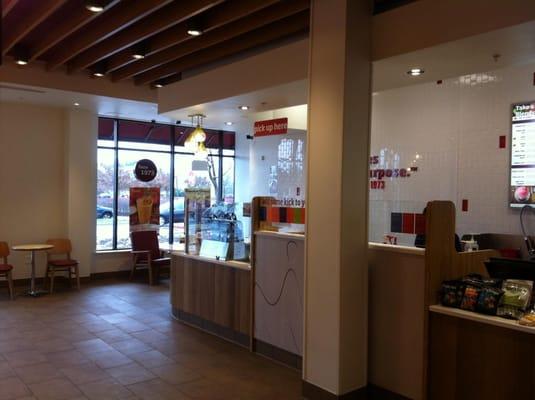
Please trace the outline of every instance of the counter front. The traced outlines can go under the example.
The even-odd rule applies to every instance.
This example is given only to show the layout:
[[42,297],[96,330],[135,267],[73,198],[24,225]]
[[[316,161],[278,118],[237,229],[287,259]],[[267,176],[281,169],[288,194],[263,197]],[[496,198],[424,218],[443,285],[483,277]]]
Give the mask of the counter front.
[[216,335],[244,346],[250,347],[251,333],[251,268],[247,263],[236,261],[222,261],[188,254],[181,252],[173,252],[171,268],[171,302],[173,316],[180,321],[197,327]]

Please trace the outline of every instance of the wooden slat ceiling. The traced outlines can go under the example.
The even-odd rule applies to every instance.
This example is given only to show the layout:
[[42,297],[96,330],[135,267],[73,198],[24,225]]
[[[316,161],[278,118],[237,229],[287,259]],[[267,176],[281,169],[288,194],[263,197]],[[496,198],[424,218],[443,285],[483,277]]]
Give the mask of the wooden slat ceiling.
[[[84,70],[90,77],[96,72],[101,72],[112,82],[128,80],[137,85],[167,84],[179,80],[182,74],[192,69],[205,67],[243,52],[293,38],[301,37],[309,31],[309,0],[48,0],[2,0],[2,31],[1,54],[8,57],[4,62],[23,59],[31,63],[44,63],[48,70],[59,68],[68,74]],[[86,7],[91,3],[99,3],[105,6],[104,11],[97,13],[89,11]],[[202,30],[202,36],[191,36],[187,32],[194,24]],[[145,58],[135,59],[134,54],[143,54]]]

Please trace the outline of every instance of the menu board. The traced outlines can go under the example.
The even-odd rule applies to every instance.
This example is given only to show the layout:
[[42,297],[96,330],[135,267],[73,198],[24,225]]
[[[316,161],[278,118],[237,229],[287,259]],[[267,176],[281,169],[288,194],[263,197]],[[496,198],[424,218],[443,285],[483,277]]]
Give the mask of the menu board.
[[510,207],[522,207],[525,205],[531,205],[535,208],[535,102],[513,104],[512,112],[511,147],[510,202]]

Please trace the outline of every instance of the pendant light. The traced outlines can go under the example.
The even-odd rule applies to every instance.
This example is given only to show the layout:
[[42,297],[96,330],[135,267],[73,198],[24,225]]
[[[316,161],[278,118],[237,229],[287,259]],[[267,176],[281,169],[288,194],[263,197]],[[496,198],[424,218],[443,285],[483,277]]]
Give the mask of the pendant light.
[[207,156],[207,152],[204,143],[206,139],[206,134],[202,128],[203,119],[207,117],[202,114],[194,114],[189,116],[192,120],[192,126],[196,118],[196,125],[195,129],[191,132],[185,141],[184,146],[189,150],[193,152],[197,155],[202,156],[205,152]]

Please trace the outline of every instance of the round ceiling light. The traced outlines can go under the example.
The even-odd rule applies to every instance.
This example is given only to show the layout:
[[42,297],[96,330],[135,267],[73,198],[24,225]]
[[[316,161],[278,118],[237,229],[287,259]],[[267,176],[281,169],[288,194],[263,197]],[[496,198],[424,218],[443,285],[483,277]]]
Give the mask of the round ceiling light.
[[421,68],[413,68],[406,72],[411,76],[419,76],[423,74],[424,72],[425,71]]
[[249,110],[249,106],[245,105],[242,105],[238,107],[240,110],[244,111]]
[[138,53],[134,54],[133,53],[132,58],[133,58],[137,60],[139,60],[144,58],[146,57],[142,54]]
[[92,74],[96,77],[102,77],[105,75],[101,72],[95,72]]
[[229,121],[225,122],[225,125],[230,126],[234,125],[233,124],[233,122]]
[[95,13],[99,13],[105,10],[105,4],[103,1],[95,0],[89,1],[89,0],[85,2],[85,8],[91,12]]
[[28,64],[28,61],[25,59],[20,58],[15,61],[15,62],[18,66],[19,65],[23,66]]
[[153,85],[157,88],[161,88],[164,86],[160,83],[157,83]]

